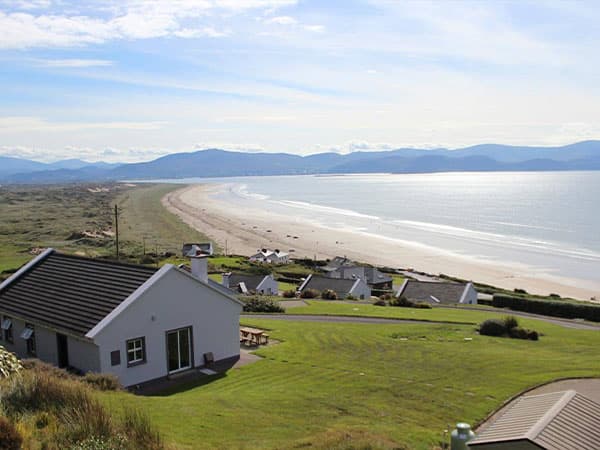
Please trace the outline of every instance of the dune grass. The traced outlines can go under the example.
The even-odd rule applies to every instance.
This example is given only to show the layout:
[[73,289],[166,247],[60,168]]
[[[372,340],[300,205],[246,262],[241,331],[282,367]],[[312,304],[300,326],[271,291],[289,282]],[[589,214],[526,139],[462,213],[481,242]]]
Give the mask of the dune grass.
[[119,410],[125,405],[143,408],[167,439],[182,448],[293,448],[297,446],[319,448],[322,442],[332,436],[368,432],[370,440],[381,439],[383,448],[392,447],[429,450],[438,446],[444,428],[458,421],[478,422],[510,396],[526,388],[561,377],[600,376],[600,361],[597,357],[600,332],[570,330],[537,321],[531,321],[543,335],[538,342],[479,336],[472,325],[417,324],[378,325],[296,322],[243,318],[244,325],[269,329],[271,338],[281,342],[257,352],[264,360],[232,371],[210,383],[182,388],[177,392],[163,397],[143,397],[122,393],[105,393],[99,394],[111,409]]

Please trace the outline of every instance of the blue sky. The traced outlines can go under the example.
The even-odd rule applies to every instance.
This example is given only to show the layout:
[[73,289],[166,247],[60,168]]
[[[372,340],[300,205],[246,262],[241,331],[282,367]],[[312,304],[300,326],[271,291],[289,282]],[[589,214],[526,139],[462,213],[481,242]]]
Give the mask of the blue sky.
[[370,0],[112,0],[96,1],[42,0],[0,1],[0,154],[48,161],[75,157],[89,160],[140,161],[175,152],[214,147],[250,151],[281,151],[304,154],[326,151],[343,152],[408,147],[458,147],[487,142],[532,145],[557,145],[600,138],[600,4],[596,2],[541,1],[489,2]]

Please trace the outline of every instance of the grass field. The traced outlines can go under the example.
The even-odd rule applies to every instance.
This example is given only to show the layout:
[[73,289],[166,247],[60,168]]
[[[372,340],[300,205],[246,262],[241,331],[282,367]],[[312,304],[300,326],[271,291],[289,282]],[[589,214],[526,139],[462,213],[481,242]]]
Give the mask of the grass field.
[[[538,342],[478,336],[471,325],[413,324],[379,325],[318,323],[244,319],[243,324],[270,329],[271,338],[282,342],[257,352],[265,358],[254,364],[234,370],[208,384],[188,387],[170,395],[161,397],[141,397],[123,393],[102,394],[103,399],[116,411],[127,405],[137,405],[147,412],[166,437],[180,448],[327,448],[339,437],[347,433],[382,443],[383,448],[431,449],[438,445],[443,431],[448,425],[463,420],[474,424],[512,395],[528,387],[560,377],[600,376],[600,361],[597,357],[600,332],[568,330],[538,321],[525,321],[544,334]],[[479,312],[462,311],[464,321],[475,322],[479,320]]]

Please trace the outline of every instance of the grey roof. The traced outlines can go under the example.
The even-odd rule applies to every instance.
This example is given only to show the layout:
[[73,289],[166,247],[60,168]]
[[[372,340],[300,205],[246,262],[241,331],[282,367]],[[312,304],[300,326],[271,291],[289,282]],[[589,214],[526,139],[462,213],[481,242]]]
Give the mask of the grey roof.
[[404,284],[402,289],[397,294],[398,297],[403,296],[410,300],[432,302],[432,296],[439,300],[443,304],[447,304],[458,303],[462,297],[468,284],[444,282],[429,282],[423,281],[407,280]]
[[4,282],[0,288],[0,310],[7,315],[13,315],[40,325],[44,325],[76,335],[84,335],[150,278],[159,269],[143,266],[126,264],[57,253],[52,250],[40,256],[29,265]]
[[494,444],[498,445],[505,442],[505,445],[497,448],[512,448],[510,442],[530,442],[545,450],[598,450],[600,446],[600,405],[586,397],[571,390],[567,391],[522,397],[516,401],[497,419],[486,428],[473,440],[469,442],[469,447],[474,449],[490,447]]
[[229,277],[229,288],[236,288],[239,284],[243,282],[248,290],[252,291],[255,290],[258,286],[264,279],[267,275],[255,275],[235,274],[231,273]]
[[350,266],[355,264],[352,261],[345,257],[335,256],[337,257],[335,257],[329,261],[327,265],[322,267],[322,270],[327,271],[332,271],[342,266]]
[[195,252],[192,252],[194,246],[197,247],[202,251],[206,253],[211,253],[212,249],[212,243],[210,242],[205,242],[203,243],[187,243],[183,244],[182,248],[182,252],[183,256],[195,256]]
[[336,292],[340,296],[344,296],[348,294],[357,280],[353,279],[346,279],[332,278],[316,275],[312,275],[308,281],[302,286],[302,290],[309,289],[314,289],[320,292],[330,289]]

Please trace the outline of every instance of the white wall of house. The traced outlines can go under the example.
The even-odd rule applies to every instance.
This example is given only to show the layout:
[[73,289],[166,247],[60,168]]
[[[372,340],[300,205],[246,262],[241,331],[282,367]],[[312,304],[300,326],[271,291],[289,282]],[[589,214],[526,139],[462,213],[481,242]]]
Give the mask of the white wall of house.
[[478,296],[478,294],[472,283],[468,283],[464,293],[460,301],[461,304],[477,304]]
[[[150,285],[140,296],[112,318],[94,337],[94,341],[100,349],[100,361],[101,371],[116,374],[124,386],[130,386],[168,375],[167,358],[167,341],[166,332],[185,327],[192,327],[193,353],[193,363],[195,367],[204,365],[203,353],[212,352],[216,360],[239,356],[239,316],[242,309],[241,305],[225,297],[220,293],[173,267],[163,268],[161,277]],[[146,362],[128,368],[126,341],[143,336],[145,341]],[[120,351],[120,365],[111,366],[111,352],[116,350]]]
[[[26,326],[26,322],[12,317],[8,314],[2,314],[2,318],[6,316],[11,317],[12,321],[13,343],[8,342],[4,338],[4,332],[2,332],[2,338],[0,345],[4,346],[7,350],[15,353],[20,359],[29,358],[36,358],[54,365],[58,365],[57,332],[40,325],[30,322],[34,327],[35,332],[36,354],[32,355],[27,352],[27,341],[21,338],[20,336]],[[100,368],[98,347],[94,344],[83,339],[78,339],[71,336],[67,336],[67,344],[69,361],[69,365],[84,372],[92,371],[99,372]]]
[[279,291],[278,290],[278,282],[274,279],[272,275],[267,275],[256,288],[256,292],[261,294],[270,295],[278,295]]

